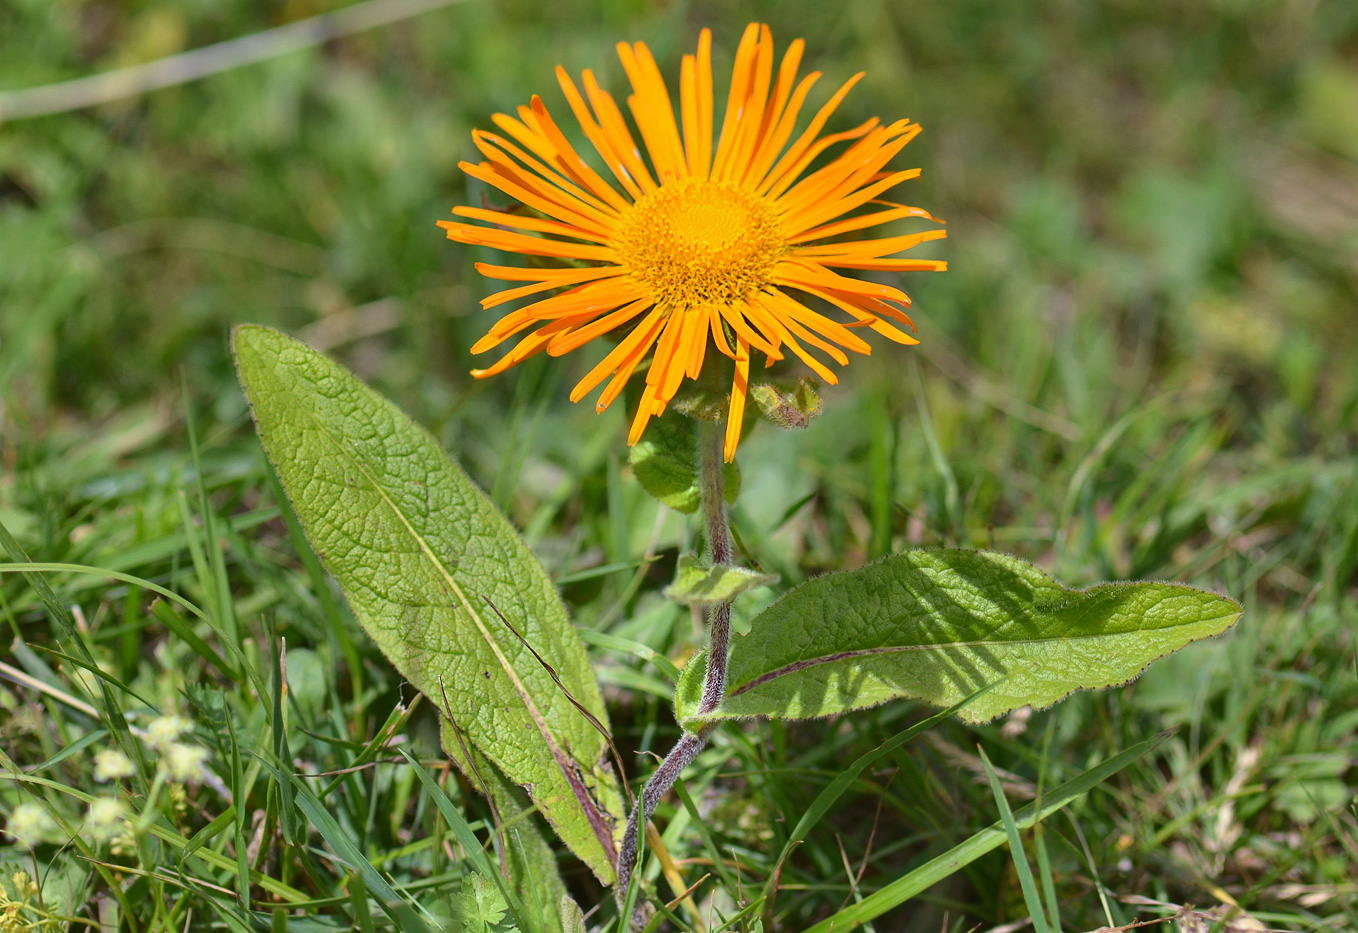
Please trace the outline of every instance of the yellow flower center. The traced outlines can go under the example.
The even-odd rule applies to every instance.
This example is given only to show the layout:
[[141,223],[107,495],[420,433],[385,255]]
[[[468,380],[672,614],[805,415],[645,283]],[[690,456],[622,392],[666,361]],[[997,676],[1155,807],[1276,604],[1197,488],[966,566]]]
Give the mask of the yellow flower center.
[[773,203],[727,182],[691,180],[665,186],[639,199],[621,221],[615,246],[624,265],[662,309],[687,309],[742,300],[766,285],[776,264],[788,247]]

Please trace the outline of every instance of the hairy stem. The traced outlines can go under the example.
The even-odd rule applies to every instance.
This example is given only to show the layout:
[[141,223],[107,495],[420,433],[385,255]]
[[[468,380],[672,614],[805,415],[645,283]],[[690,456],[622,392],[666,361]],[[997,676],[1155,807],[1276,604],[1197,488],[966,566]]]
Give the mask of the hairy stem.
[[[727,519],[724,486],[724,437],[723,422],[700,422],[700,456],[699,471],[702,511],[704,517],[708,555],[713,566],[726,566],[732,563],[733,547]],[[709,644],[707,668],[699,712],[707,713],[716,709],[725,697],[727,682],[727,666],[729,651],[731,606],[729,602],[722,602],[708,608]]]
[[[629,818],[619,853],[615,893],[620,910],[625,910],[628,890],[638,853],[640,829],[651,818],[658,803],[702,750],[717,725],[713,724],[684,734],[648,780]],[[722,422],[700,422],[699,477],[707,552],[712,566],[727,566],[733,562],[734,551],[726,510],[724,483],[724,426]],[[723,602],[708,609],[709,643],[706,673],[699,713],[707,713],[716,709],[725,698],[730,637],[731,603]]]
[[686,769],[703,749],[714,727],[708,726],[696,733],[685,733],[648,780],[629,818],[620,849],[615,894],[620,910],[624,910],[628,890],[638,854],[640,827],[651,818],[659,802]]

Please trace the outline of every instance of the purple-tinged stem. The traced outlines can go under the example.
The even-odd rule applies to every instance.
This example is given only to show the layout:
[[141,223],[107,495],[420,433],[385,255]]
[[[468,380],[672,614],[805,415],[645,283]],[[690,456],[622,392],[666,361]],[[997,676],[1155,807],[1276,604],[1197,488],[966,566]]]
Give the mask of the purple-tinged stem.
[[[716,723],[704,726],[696,733],[686,732],[649,778],[629,818],[619,853],[615,891],[620,910],[625,910],[628,890],[638,853],[640,829],[651,817],[659,802],[702,750],[716,727]],[[714,568],[733,564],[734,550],[726,510],[724,483],[724,422],[700,422],[699,481],[708,559]],[[709,644],[703,690],[698,713],[709,713],[719,707],[725,697],[730,636],[731,603],[723,602],[708,608]]]

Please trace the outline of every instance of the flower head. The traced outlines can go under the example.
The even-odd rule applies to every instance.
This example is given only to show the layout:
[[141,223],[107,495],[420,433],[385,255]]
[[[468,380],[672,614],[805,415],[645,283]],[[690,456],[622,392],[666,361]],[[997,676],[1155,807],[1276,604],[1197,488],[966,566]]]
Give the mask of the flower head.
[[104,782],[132,776],[134,772],[133,764],[129,758],[118,749],[102,749],[96,753],[94,761],[94,776],[97,781]]
[[168,748],[161,765],[174,780],[187,783],[200,780],[203,776],[205,763],[209,754],[201,747],[178,743],[173,743]]
[[105,842],[111,840],[122,830],[126,809],[121,800],[111,797],[95,799],[89,806],[85,824],[86,830],[92,839],[98,842]]
[[193,729],[193,722],[179,715],[172,714],[154,719],[147,723],[144,740],[147,745],[158,751],[164,752],[184,733]]
[[[793,41],[776,69],[769,27],[751,24],[738,47],[726,109],[719,128],[714,120],[709,31],[703,30],[696,53],[682,59],[678,120],[659,69],[644,43],[617,46],[634,92],[627,103],[649,158],[645,159],[615,100],[585,70],[581,88],[559,67],[556,75],[573,112],[612,180],[582,159],[537,96],[514,117],[499,113],[493,120],[505,135],[476,130],[472,137],[487,161],[462,165],[463,171],[515,199],[532,212],[459,207],[453,213],[482,223],[441,222],[451,240],[576,263],[566,268],[476,265],[487,277],[519,283],[482,301],[487,308],[530,297],[532,302],[506,315],[471,349],[479,354],[535,327],[497,362],[473,373],[477,378],[495,375],[540,352],[561,356],[610,331],[627,328],[626,335],[570,393],[575,402],[608,379],[595,408],[606,410],[648,355],[651,360],[628,444],[639,440],[650,418],[663,412],[685,378],[698,379],[710,345],[735,364],[724,455],[732,460],[739,440],[752,351],[760,351],[771,364],[789,350],[832,385],[838,377],[814,351],[847,365],[845,351],[871,352],[856,329],[866,327],[902,345],[918,342],[895,324],[910,326],[907,295],[894,287],[851,277],[836,270],[943,270],[944,262],[898,258],[897,253],[945,235],[942,229],[863,240],[841,236],[905,218],[934,219],[921,209],[881,199],[891,188],[920,174],[917,169],[893,171],[886,166],[919,131],[918,123],[869,121],[848,131],[822,136],[822,129],[860,75],[842,86],[798,135],[797,120],[819,72],[797,79],[804,42]],[[848,143],[837,155],[811,170],[829,148]]]
[[57,832],[58,826],[44,807],[36,803],[22,803],[16,807],[10,815],[6,825],[6,832],[17,840],[21,846],[32,848],[42,842],[47,841]]

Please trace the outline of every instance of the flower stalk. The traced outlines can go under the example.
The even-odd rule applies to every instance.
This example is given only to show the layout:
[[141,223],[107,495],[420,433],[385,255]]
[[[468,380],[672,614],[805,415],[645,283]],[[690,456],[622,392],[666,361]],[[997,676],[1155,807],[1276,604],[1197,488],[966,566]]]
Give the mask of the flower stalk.
[[[685,732],[648,780],[629,818],[620,849],[615,893],[621,912],[626,910],[628,891],[637,856],[641,826],[652,817],[658,803],[702,750],[716,727],[716,723],[702,726],[697,732]],[[734,550],[726,509],[724,479],[724,422],[699,421],[699,477],[707,556],[713,567],[733,564]],[[731,602],[723,601],[707,608],[709,642],[706,671],[699,713],[709,713],[719,707],[725,697],[730,639]]]

